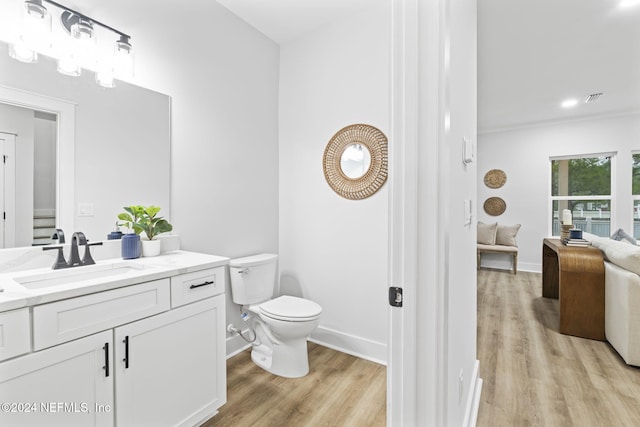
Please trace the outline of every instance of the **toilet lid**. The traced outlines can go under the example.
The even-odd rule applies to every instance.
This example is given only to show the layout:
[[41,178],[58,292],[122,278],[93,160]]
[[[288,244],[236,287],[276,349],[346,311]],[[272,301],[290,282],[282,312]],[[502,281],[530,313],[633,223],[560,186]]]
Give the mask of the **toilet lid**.
[[321,313],[322,309],[320,305],[312,301],[306,299],[290,296],[281,296],[266,302],[260,305],[260,309],[261,313],[269,317],[276,319],[294,321],[303,321],[318,317]]

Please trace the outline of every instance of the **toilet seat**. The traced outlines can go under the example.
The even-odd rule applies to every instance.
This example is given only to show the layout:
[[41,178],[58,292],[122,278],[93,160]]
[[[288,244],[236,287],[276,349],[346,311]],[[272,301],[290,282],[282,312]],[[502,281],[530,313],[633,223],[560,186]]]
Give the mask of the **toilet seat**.
[[320,305],[307,299],[290,296],[281,296],[258,305],[261,314],[272,319],[294,322],[301,322],[314,320],[320,317],[322,310]]

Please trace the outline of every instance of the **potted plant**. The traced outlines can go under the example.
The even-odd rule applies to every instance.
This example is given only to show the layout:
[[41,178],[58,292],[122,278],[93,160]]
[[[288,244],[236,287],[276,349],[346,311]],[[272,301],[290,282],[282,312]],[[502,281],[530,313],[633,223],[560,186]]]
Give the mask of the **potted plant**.
[[156,239],[157,235],[172,230],[172,226],[164,217],[157,216],[161,208],[156,206],[147,206],[135,205],[124,208],[126,212],[119,214],[118,217],[130,229],[138,236],[144,231],[146,238],[141,241],[143,256],[155,256],[159,254],[161,244],[160,240]]

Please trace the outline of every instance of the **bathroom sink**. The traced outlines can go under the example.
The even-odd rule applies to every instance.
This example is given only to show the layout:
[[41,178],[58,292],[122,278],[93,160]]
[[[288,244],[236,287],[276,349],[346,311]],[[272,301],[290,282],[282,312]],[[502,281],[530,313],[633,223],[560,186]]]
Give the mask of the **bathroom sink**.
[[115,263],[117,264],[96,265],[58,270],[54,270],[47,272],[33,275],[14,277],[13,280],[28,289],[39,289],[54,286],[76,283],[95,279],[106,278],[114,278],[114,276],[121,276],[133,273],[137,273],[146,268],[142,264],[122,263]]

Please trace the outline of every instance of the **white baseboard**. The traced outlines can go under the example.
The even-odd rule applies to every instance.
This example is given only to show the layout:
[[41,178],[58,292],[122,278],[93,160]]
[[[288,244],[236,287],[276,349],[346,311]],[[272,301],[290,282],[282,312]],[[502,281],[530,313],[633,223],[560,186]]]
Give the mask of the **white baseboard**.
[[367,360],[386,366],[387,362],[387,345],[383,343],[377,342],[353,335],[345,333],[321,326],[320,326],[309,336],[309,341],[313,342],[320,345]]
[[[345,353],[386,366],[387,354],[387,348],[386,344],[373,341],[320,326],[309,336],[309,341]],[[250,348],[251,344],[246,342],[240,336],[236,335],[226,338],[226,355],[227,359],[232,357],[245,350]],[[247,328],[243,333],[250,334]]]
[[471,381],[467,398],[464,421],[462,425],[465,427],[475,427],[476,425],[477,418],[479,407],[483,381],[479,376],[479,361],[476,360]]
[[542,273],[542,265],[538,263],[519,263],[518,267],[518,271],[524,271],[538,273]]
[[[481,267],[485,268],[502,269],[500,270],[512,271],[512,264],[510,259],[489,259],[489,256],[494,254],[487,254],[482,257]],[[542,266],[538,263],[534,263],[518,262],[517,271],[524,271],[538,273],[542,273]]]
[[[226,358],[228,359],[234,356],[251,347],[251,344],[242,339],[239,335],[234,335],[236,336],[227,337],[226,342]],[[245,334],[248,333],[248,329],[242,332]]]

